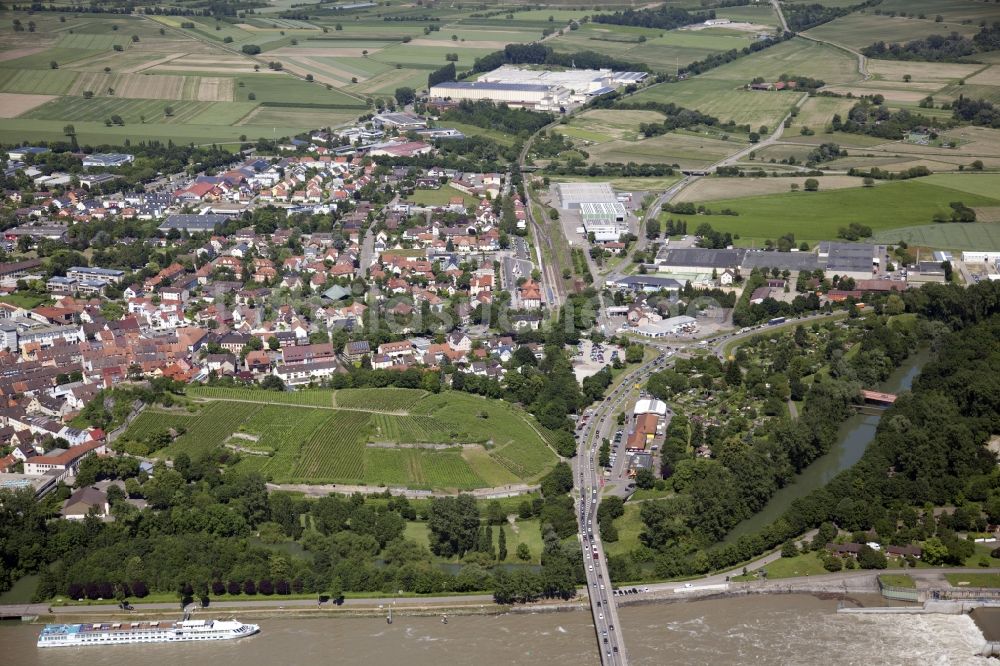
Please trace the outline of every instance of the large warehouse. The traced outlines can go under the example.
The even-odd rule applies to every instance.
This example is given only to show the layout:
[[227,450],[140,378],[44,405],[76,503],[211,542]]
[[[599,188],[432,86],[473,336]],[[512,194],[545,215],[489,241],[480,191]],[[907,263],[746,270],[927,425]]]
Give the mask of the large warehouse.
[[594,233],[594,240],[598,242],[611,241],[618,241],[622,235],[630,231],[626,222],[627,212],[624,206],[616,201],[612,203],[604,202],[581,202],[579,208],[581,220],[587,234]]
[[444,82],[431,87],[429,93],[430,98],[455,101],[470,100],[474,101],[487,100],[499,103],[504,103],[512,107],[525,107],[548,111],[558,111],[570,103],[570,91],[557,85],[508,83],[469,81],[457,81],[453,82]]
[[431,87],[429,91],[430,98],[444,100],[489,100],[517,106],[557,112],[583,104],[594,97],[612,92],[621,86],[640,82],[648,75],[644,72],[618,72],[607,69],[598,70],[590,69],[542,70],[505,65],[483,74],[475,81],[444,82]]
[[583,203],[619,203],[610,183],[576,182],[569,183],[556,183],[555,188],[560,200],[560,208],[569,210],[580,209]]

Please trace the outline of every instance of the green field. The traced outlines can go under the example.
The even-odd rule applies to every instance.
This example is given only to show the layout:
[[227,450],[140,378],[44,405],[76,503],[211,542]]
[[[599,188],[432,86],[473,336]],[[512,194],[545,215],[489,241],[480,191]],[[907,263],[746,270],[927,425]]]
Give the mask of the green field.
[[[120,115],[127,125],[147,122],[167,124],[209,124],[230,125],[246,115],[257,106],[252,103],[236,103],[180,101],[175,102],[147,99],[122,99],[111,97],[88,99],[80,97],[62,97],[42,105],[21,116],[26,119],[80,121],[101,121],[114,115]],[[173,111],[171,116],[164,115],[168,106]]]
[[[897,241],[897,228],[928,224],[936,211],[947,212],[949,202],[961,201],[970,206],[1000,206],[1000,199],[964,192],[918,180],[890,182],[874,188],[855,188],[824,192],[819,178],[820,191],[813,193],[801,192],[713,201],[709,204],[712,209],[730,208],[738,212],[738,216],[686,216],[692,229],[703,222],[710,223],[715,230],[739,234],[741,244],[777,238],[788,232],[793,232],[797,241],[814,241],[835,239],[839,228],[854,221],[869,226],[877,233]],[[985,225],[935,225],[944,229],[946,233],[957,233],[959,229],[995,226]]]
[[627,554],[640,546],[639,536],[645,528],[640,517],[641,504],[635,503],[626,503],[624,515],[616,519],[615,524],[618,530],[619,539],[614,542],[604,542],[605,553],[610,556]]
[[977,195],[988,197],[996,197],[1000,192],[1000,174],[994,173],[964,173],[960,174],[933,174],[922,181]]
[[148,409],[132,422],[122,440],[147,442],[151,436],[172,429],[180,436],[155,455],[169,459],[182,452],[194,457],[225,447],[240,455],[236,470],[260,472],[278,482],[328,483],[352,483],[379,486],[389,485],[464,490],[536,481],[557,459],[530,416],[506,403],[462,393],[431,394],[417,389],[350,389],[339,391],[268,392],[254,389],[191,387],[188,394],[199,401],[192,406],[194,413]]
[[250,92],[254,93],[258,102],[272,102],[307,107],[311,105],[336,105],[358,107],[363,107],[363,103],[354,96],[335,90],[327,90],[323,85],[316,83],[309,83],[292,77],[267,74],[241,76],[237,78],[238,99],[244,100]]
[[474,197],[470,196],[454,188],[449,185],[445,185],[436,190],[432,189],[416,189],[413,194],[406,197],[407,200],[423,206],[447,206],[453,197],[461,197],[466,207],[478,205],[478,200]]
[[944,249],[965,250],[1000,251],[1000,223],[977,223],[975,224],[935,224],[903,227],[876,233],[873,237],[874,241],[882,243],[896,243],[902,240],[910,245]]
[[953,587],[1000,588],[1000,574],[990,573],[946,573],[945,577]]
[[594,51],[626,61],[647,64],[656,70],[673,73],[677,68],[715,53],[748,46],[753,38],[751,33],[695,31],[672,31],[606,24],[589,23],[581,25],[579,30],[569,31],[547,42],[557,51],[569,52],[584,51]]
[[63,69],[55,70],[17,70],[5,68],[0,68],[0,92],[47,94],[61,94],[67,92],[73,84],[78,74],[72,71]]
[[615,140],[593,146],[586,147],[593,162],[675,164],[682,168],[706,166],[742,149],[746,144],[738,140],[723,140],[707,133],[701,136],[689,133],[673,132],[637,141]]
[[774,80],[782,74],[803,75],[821,79],[829,83],[855,80],[857,76],[856,61],[852,56],[838,49],[802,39],[793,39],[683,81],[662,83],[649,87],[631,99],[638,102],[649,100],[664,103],[673,103],[716,116],[721,120],[751,125],[755,130],[763,124],[773,129],[801,97],[800,93],[786,92],[749,91],[744,88],[756,76]]
[[882,584],[889,586],[903,588],[908,588],[912,589],[916,587],[915,580],[910,576],[906,574],[883,574],[878,577]]
[[[926,11],[930,16],[926,19],[916,19],[886,16],[887,6],[881,4],[882,16],[871,13],[853,13],[811,29],[805,34],[857,49],[866,47],[877,41],[904,42],[934,34],[945,35],[956,32],[970,37],[980,30],[975,23],[963,24],[961,18],[949,16],[944,2],[940,0],[928,0],[918,3],[909,3],[904,7],[897,4],[897,10],[908,13]],[[985,18],[992,9],[988,4],[958,1],[950,4],[978,6],[983,13],[980,17]],[[933,17],[942,13],[948,20],[937,24]],[[923,9],[918,9],[914,4],[923,5]]]
[[[779,579],[795,577],[823,575],[827,573],[816,551],[812,551],[790,558],[782,557],[765,566],[768,579]],[[753,575],[745,579],[738,575],[735,580],[743,580],[752,579]]]

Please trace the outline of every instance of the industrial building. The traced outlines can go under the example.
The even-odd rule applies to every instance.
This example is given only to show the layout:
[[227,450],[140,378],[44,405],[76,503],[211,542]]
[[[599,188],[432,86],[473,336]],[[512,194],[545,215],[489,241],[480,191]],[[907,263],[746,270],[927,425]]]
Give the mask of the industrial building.
[[697,330],[697,320],[689,316],[682,315],[651,322],[633,329],[636,334],[651,338],[659,338],[693,332]]
[[667,407],[665,403],[657,399],[639,399],[633,409],[633,415],[637,415],[649,413],[657,414],[661,417],[665,417],[667,413]]
[[612,92],[621,86],[641,82],[648,74],[644,72],[618,72],[607,69],[595,70],[589,69],[541,70],[504,65],[490,72],[484,73],[476,81],[446,82],[430,87],[429,95],[432,99],[473,100],[489,100],[517,106],[549,111],[560,111],[583,104],[594,97]]
[[560,208],[569,210],[580,209],[582,203],[619,203],[616,194],[609,183],[573,182],[571,183],[556,183],[555,189],[560,201]]
[[629,229],[626,222],[627,212],[624,206],[616,201],[612,203],[602,202],[584,202],[580,204],[580,215],[585,231],[588,235],[593,234],[595,242],[618,241],[622,235],[628,233]]
[[964,251],[962,254],[962,259],[965,263],[984,264],[1000,262],[1000,252],[992,251]]
[[222,224],[231,218],[221,214],[206,214],[202,215],[190,214],[171,214],[159,225],[158,229],[165,232],[175,229],[186,231],[190,233],[203,232],[212,232],[217,224]]
[[130,154],[112,153],[94,153],[83,158],[82,165],[85,168],[110,168],[123,166],[134,162],[134,156]]
[[709,272],[714,269],[720,272],[729,269],[747,274],[755,268],[797,271],[820,269],[831,275],[838,275],[859,280],[879,277],[888,261],[886,246],[860,243],[828,242],[820,242],[815,252],[780,252],[735,248],[727,249],[675,248],[665,251],[658,259],[658,271],[672,274]]
[[479,76],[479,81],[485,82],[527,84],[536,84],[560,87],[569,91],[572,104],[581,104],[596,96],[614,91],[618,86],[641,82],[648,74],[644,72],[616,72],[609,69],[591,69],[541,70],[505,65]]
[[624,206],[620,203],[616,201],[611,203],[603,202],[582,202],[580,205],[580,216],[585,225],[590,224],[617,224],[622,225],[626,222],[627,216],[627,212]]
[[442,82],[430,88],[429,97],[436,99],[461,101],[466,100],[476,101],[487,100],[497,103],[503,103],[509,106],[529,108],[545,111],[560,111],[570,103],[570,92],[560,86],[540,84],[525,84],[470,81]]
[[645,274],[626,276],[613,281],[608,281],[607,285],[612,288],[623,289],[636,292],[640,291],[647,292],[656,292],[662,290],[666,290],[669,292],[679,292],[685,285],[681,282],[674,278]]
[[388,127],[404,131],[423,129],[427,127],[427,123],[426,119],[418,115],[407,112],[388,112],[375,115],[372,119],[373,123],[376,127]]

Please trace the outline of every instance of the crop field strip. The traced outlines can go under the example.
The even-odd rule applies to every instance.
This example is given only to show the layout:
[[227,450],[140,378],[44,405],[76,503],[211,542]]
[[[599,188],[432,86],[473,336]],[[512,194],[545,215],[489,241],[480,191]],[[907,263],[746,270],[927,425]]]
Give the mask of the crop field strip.
[[[101,121],[114,115],[119,115],[127,123],[139,123],[143,120],[161,122],[165,124],[187,124],[212,107],[214,103],[186,101],[172,102],[162,100],[142,99],[121,99],[109,97],[88,100],[76,97],[61,97],[24,114],[22,118],[46,120],[89,121]],[[169,107],[173,115],[167,116],[164,110]]]

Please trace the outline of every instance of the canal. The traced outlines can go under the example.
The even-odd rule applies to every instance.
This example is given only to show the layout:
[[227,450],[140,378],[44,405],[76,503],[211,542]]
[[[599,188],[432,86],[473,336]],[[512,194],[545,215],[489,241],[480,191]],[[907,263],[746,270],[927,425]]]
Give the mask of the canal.
[[[741,536],[759,531],[779,518],[790,506],[794,500],[805,496],[814,490],[827,484],[834,476],[858,462],[874,437],[880,415],[858,413],[845,421],[839,429],[837,439],[829,452],[819,458],[806,468],[785,487],[778,490],[762,510],[750,518],[741,522],[726,536],[725,543],[733,542]],[[889,377],[874,390],[893,393],[909,390],[924,364],[931,358],[931,352],[924,348],[912,354]]]

